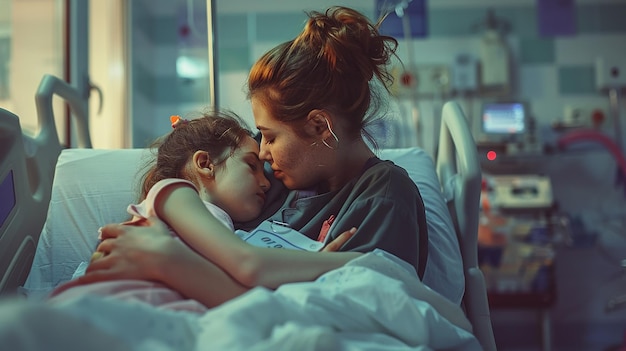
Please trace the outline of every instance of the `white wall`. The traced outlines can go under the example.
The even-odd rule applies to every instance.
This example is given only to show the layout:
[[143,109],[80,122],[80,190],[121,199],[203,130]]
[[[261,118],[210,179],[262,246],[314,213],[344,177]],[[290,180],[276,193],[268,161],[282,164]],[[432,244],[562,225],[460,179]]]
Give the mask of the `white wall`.
[[[50,74],[63,77],[64,66],[62,26],[63,18],[59,0],[42,0],[14,1],[2,0],[2,15],[1,19],[5,21],[0,27],[9,32],[11,39],[11,52],[9,66],[9,76],[10,99],[6,101],[0,101],[0,106],[18,115],[23,129],[34,134],[38,129],[37,116],[34,97],[40,82],[44,74]],[[65,138],[63,105],[58,101],[54,99],[54,109],[57,120],[57,128],[61,141]]]
[[[90,45],[89,64],[91,81],[101,89],[103,95],[102,101],[95,89],[91,91],[90,106],[90,131],[94,148],[121,148],[129,146],[130,126],[127,114],[128,93],[126,77],[127,73],[126,61],[127,55],[126,51],[127,45],[124,0],[91,0],[89,6],[90,16],[89,41]],[[102,102],[102,110],[98,110]]]

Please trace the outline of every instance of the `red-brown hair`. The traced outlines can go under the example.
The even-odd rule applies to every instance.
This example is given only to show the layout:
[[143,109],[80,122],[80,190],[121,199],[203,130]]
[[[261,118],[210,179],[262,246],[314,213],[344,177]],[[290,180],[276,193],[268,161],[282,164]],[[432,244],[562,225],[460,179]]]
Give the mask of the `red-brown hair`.
[[311,110],[325,108],[344,117],[349,130],[354,135],[360,135],[369,119],[366,115],[373,116],[381,105],[380,97],[372,84],[377,81],[387,90],[392,80],[391,74],[387,71],[387,66],[397,47],[397,41],[392,37],[380,35],[377,28],[362,14],[352,9],[344,7],[331,7],[325,13],[311,12],[303,30],[296,38],[280,45],[267,52],[253,65],[248,78],[248,98],[259,98],[276,118],[284,122],[294,121],[306,117]]

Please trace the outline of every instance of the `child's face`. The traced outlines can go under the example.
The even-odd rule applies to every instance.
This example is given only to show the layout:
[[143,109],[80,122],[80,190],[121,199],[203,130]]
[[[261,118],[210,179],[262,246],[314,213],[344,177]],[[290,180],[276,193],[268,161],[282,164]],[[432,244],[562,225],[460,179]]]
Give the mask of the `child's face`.
[[248,136],[242,143],[240,147],[216,169],[214,181],[209,190],[212,203],[218,206],[228,213],[234,221],[248,221],[257,217],[260,213],[265,200],[265,192],[269,189],[270,184],[263,171],[263,163],[259,159],[259,147],[256,141]]

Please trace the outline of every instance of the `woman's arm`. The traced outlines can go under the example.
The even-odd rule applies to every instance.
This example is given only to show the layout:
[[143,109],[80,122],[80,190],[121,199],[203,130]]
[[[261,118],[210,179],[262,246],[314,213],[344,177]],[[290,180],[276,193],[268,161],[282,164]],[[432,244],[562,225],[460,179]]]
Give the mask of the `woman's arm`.
[[[216,219],[205,207],[195,190],[188,186],[175,184],[163,190],[155,204],[156,214],[172,227],[183,240],[196,251],[221,268],[238,282],[246,287],[263,286],[270,288],[276,288],[282,284],[290,282],[315,280],[319,275],[343,265],[362,254],[355,252],[311,252],[292,250],[264,248],[255,247],[244,242]],[[172,279],[167,277],[161,277],[165,279]]]
[[223,271],[222,269],[191,250],[184,244],[170,235],[166,226],[158,219],[154,217],[136,222],[132,225],[122,224],[110,224],[102,227],[102,241],[97,250],[104,255],[90,263],[86,274],[63,285],[62,289],[66,290],[74,286],[103,281],[125,279],[136,279],[162,282],[188,298],[194,299],[209,307],[213,307],[240,295],[248,290]]

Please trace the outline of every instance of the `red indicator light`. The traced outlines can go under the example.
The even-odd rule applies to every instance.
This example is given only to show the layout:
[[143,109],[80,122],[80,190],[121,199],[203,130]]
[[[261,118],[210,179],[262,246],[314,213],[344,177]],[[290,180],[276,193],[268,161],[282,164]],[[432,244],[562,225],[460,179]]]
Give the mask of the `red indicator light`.
[[488,151],[486,155],[488,160],[491,161],[495,160],[497,156],[496,152],[494,151]]

